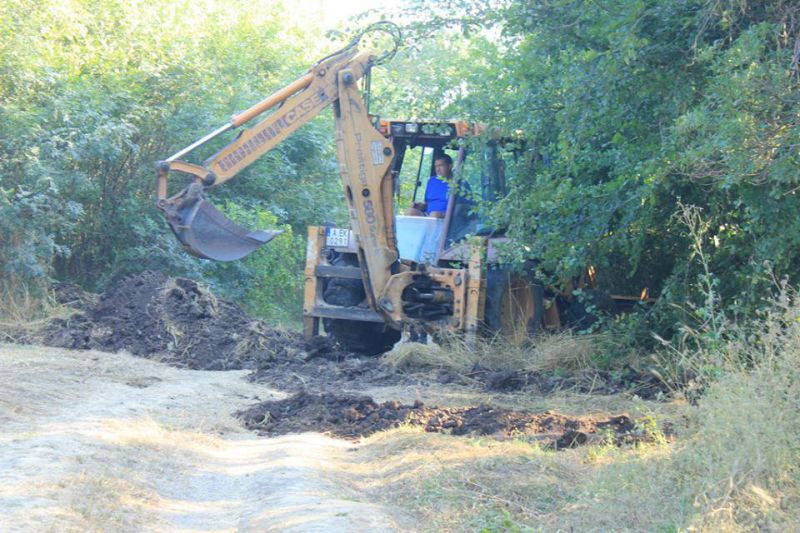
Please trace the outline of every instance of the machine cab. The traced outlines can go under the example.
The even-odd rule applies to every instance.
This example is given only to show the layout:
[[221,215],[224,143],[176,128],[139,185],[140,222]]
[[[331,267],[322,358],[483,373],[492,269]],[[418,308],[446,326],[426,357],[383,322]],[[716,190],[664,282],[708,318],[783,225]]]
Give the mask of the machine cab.
[[[396,155],[392,169],[394,184],[397,238],[400,259],[418,263],[435,264],[441,259],[453,255],[453,248],[468,235],[490,235],[493,231],[485,215],[487,204],[505,195],[504,166],[498,150],[498,141],[486,134],[486,128],[480,124],[470,125],[465,122],[428,122],[380,120],[375,122],[381,132],[392,140]],[[447,207],[444,218],[403,214],[409,206],[424,200],[429,180],[435,179],[434,161],[442,154],[450,155],[454,162]]]

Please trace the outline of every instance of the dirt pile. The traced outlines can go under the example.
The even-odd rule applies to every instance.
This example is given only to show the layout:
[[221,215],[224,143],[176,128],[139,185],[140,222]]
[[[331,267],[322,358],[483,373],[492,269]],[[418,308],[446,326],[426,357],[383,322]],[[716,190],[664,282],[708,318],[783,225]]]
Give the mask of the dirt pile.
[[271,328],[261,321],[251,319],[236,305],[218,298],[203,286],[192,280],[169,277],[161,273],[148,271],[120,279],[101,295],[95,305],[86,305],[84,311],[76,313],[66,319],[52,320],[42,334],[45,345],[77,349],[96,349],[106,351],[126,350],[135,355],[160,359],[177,366],[195,369],[216,370],[256,368],[275,358],[286,358],[305,349],[305,342],[296,334]]
[[[635,394],[644,399],[656,399],[661,396],[666,396],[671,392],[668,386],[653,375],[640,372],[627,366],[614,372],[591,368],[572,372],[566,375],[556,375],[550,372],[499,370],[476,368],[466,376],[482,384],[486,389],[492,391],[507,391],[532,390],[539,394],[547,394],[563,390],[568,390],[585,394],[606,395],[625,393]],[[439,381],[454,380],[449,374]]]
[[135,355],[159,359],[179,367],[210,370],[253,369],[250,380],[288,391],[340,392],[344,390],[360,390],[366,386],[449,384],[484,388],[491,391],[529,391],[545,395],[564,389],[589,394],[616,394],[624,391],[633,392],[644,398],[654,398],[664,390],[652,376],[603,372],[594,370],[558,376],[552,374],[476,367],[467,372],[459,373],[422,364],[399,369],[376,358],[359,356],[343,351],[330,337],[316,337],[304,342],[299,334],[273,328],[260,321],[248,317],[240,307],[216,296],[205,287],[190,279],[172,278],[160,272],[146,271],[117,280],[101,295],[88,294],[75,285],[61,284],[55,287],[55,300],[78,311],[67,318],[54,319],[38,334],[6,334],[0,338],[14,342],[35,343],[74,349],[95,349],[103,351],[128,351]]
[[532,413],[482,405],[463,408],[447,408],[427,407],[420,402],[408,406],[394,400],[379,404],[365,395],[317,394],[302,392],[283,400],[262,402],[236,414],[248,428],[267,436],[308,431],[326,432],[338,437],[357,439],[379,431],[398,427],[405,424],[424,428],[428,432],[437,432],[458,435],[488,435],[500,438],[525,437],[539,441],[546,447],[561,449],[587,444],[611,441],[618,444],[647,440],[645,433],[639,430],[633,420],[626,414],[606,418],[570,417],[550,412]]
[[270,327],[262,321],[249,318],[240,307],[217,297],[204,286],[188,279],[169,277],[162,273],[147,271],[117,280],[102,295],[90,295],[74,285],[65,285],[56,292],[59,301],[78,310],[67,318],[54,319],[34,338],[24,340],[62,348],[114,351],[126,350],[135,355],[158,359],[179,367],[208,370],[253,369],[252,380],[290,391],[310,389],[340,391],[344,385],[357,388],[363,385],[402,383],[406,379],[374,358],[356,356],[343,350],[330,337],[318,336],[306,341],[299,334]]
[[54,300],[57,304],[64,305],[80,310],[88,309],[97,304],[98,295],[86,291],[78,285],[73,283],[58,282],[53,285]]
[[329,337],[314,337],[307,342],[311,347],[293,357],[277,357],[262,365],[248,377],[249,381],[267,384],[281,390],[292,392],[311,390],[319,392],[340,392],[343,388],[357,390],[363,387],[383,385],[415,384],[432,381],[423,376],[417,376],[401,374],[388,367],[373,357],[360,356],[341,351],[336,347],[322,355],[314,355],[314,347],[322,340],[329,340]]

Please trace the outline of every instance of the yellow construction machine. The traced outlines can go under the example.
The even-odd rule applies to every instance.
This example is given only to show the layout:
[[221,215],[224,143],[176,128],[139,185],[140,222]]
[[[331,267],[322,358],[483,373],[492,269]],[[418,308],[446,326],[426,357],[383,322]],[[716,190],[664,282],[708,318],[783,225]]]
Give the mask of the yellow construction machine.
[[[456,121],[388,121],[370,115],[359,85],[365,85],[372,67],[393,54],[393,50],[379,56],[358,49],[359,37],[345,48],[322,59],[296,81],[240,114],[234,115],[228,123],[157,165],[157,204],[180,242],[192,253],[208,259],[226,261],[239,259],[274,238],[279,232],[245,230],[228,220],[204,198],[204,190],[229,180],[329,106],[333,109],[339,172],[350,220],[350,227],[315,226],[308,228],[308,238],[303,312],[306,336],[318,335],[322,321],[326,331],[347,348],[366,353],[378,353],[391,347],[406,330],[411,336],[444,329],[460,332],[473,339],[481,328],[519,341],[543,327],[556,327],[569,319],[567,309],[573,302],[569,291],[593,285],[593,273],[571,283],[568,290],[553,290],[536,282],[531,272],[516,272],[497,266],[498,249],[506,239],[480,216],[478,205],[505,195],[503,141],[487,134],[484,128]],[[434,168],[434,161],[450,151],[456,157],[444,217],[396,215],[400,176],[409,174],[402,164],[412,152],[420,160],[414,177],[414,201]],[[272,111],[199,166],[181,159],[191,151],[227,131],[241,126],[268,111]],[[189,184],[176,194],[168,197],[168,176],[173,170],[190,175]],[[368,30],[388,32],[399,43],[399,32],[395,26],[380,22]]]

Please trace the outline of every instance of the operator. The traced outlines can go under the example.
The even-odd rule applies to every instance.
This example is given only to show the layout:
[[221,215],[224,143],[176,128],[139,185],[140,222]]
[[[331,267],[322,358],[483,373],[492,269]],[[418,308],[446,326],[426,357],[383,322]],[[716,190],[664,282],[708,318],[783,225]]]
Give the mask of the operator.
[[[453,179],[452,173],[453,163],[452,158],[446,154],[439,154],[434,161],[434,168],[436,175],[430,177],[427,183],[424,198],[425,202],[415,202],[404,214],[408,216],[427,216],[437,218],[444,218],[448,203],[448,194],[450,191],[450,184]],[[458,186],[464,186],[468,192],[469,187],[466,181],[460,181]]]

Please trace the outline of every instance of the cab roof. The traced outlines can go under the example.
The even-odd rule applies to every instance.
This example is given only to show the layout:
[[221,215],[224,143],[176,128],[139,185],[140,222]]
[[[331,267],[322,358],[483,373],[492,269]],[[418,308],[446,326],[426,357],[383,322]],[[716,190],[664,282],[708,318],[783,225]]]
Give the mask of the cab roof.
[[376,126],[383,135],[397,141],[405,142],[411,146],[423,146],[441,148],[455,140],[467,137],[480,135],[486,131],[486,125],[479,123],[469,123],[465,121],[451,120],[411,120],[379,119],[374,116]]

